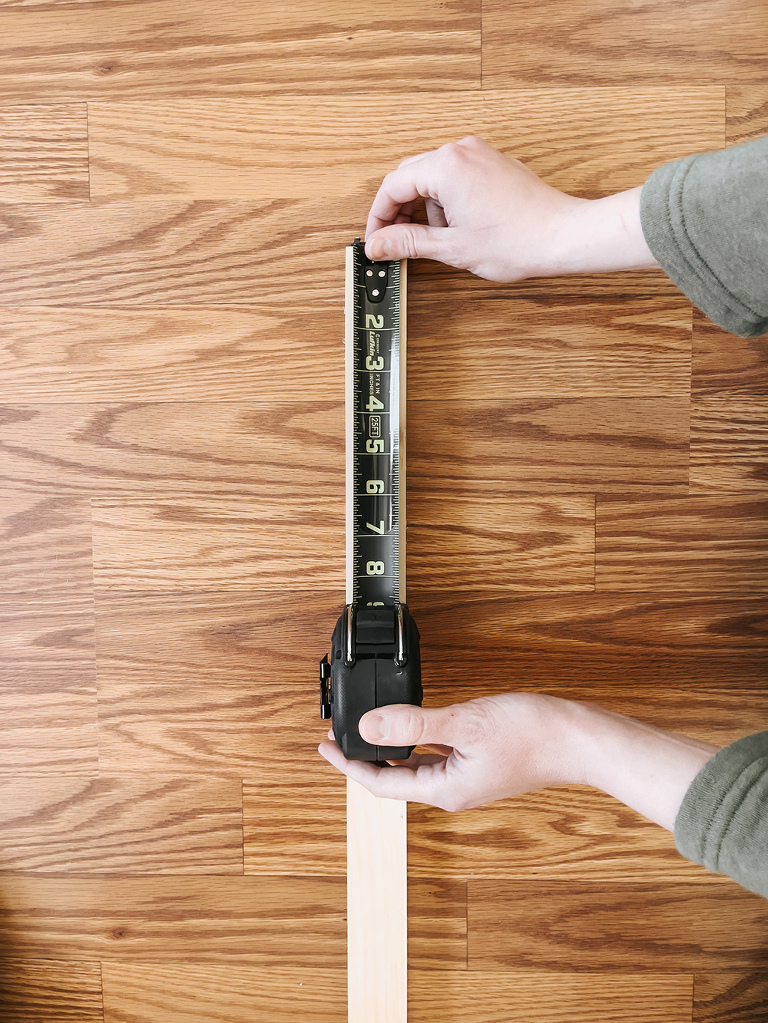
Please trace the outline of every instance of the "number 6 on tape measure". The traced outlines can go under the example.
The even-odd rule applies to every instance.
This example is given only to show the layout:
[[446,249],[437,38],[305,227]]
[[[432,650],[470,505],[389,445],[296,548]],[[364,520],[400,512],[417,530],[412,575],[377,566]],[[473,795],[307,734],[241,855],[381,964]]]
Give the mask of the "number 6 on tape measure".
[[330,661],[326,653],[320,663],[321,717],[331,718],[336,741],[348,759],[382,761],[407,758],[414,747],[385,747],[367,744],[359,735],[359,720],[368,710],[396,703],[422,704],[419,633],[405,600],[405,261],[373,262],[366,257],[363,243],[358,239],[346,249],[345,403],[346,407],[347,573],[346,606],[338,620],[332,636]]

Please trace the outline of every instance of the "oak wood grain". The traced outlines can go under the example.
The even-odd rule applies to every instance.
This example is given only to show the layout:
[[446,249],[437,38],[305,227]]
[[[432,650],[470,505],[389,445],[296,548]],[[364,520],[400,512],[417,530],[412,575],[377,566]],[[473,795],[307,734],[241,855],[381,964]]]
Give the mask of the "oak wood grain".
[[0,962],[0,1001],[3,1023],[93,1023],[103,1023],[101,968],[98,962],[66,962],[50,960],[15,959],[3,958]]
[[0,773],[47,776],[69,775],[94,777],[98,768],[98,730],[96,692],[92,669],[68,671],[64,678],[55,678],[39,681],[36,672],[27,667],[3,673],[0,691]]
[[572,590],[591,591],[594,587],[594,498],[557,496],[535,500],[524,498],[503,503],[496,498],[458,497],[452,500],[433,499],[423,492],[408,500],[408,584],[418,591],[500,590],[506,591],[548,589],[560,592]]
[[178,0],[134,0],[118,7],[101,1],[93,8],[19,4],[4,5],[0,19],[0,39],[8,41],[0,51],[0,96],[38,100],[42,97],[138,99],[222,95],[237,96],[299,90],[310,96],[324,88],[336,91],[480,88],[480,6],[478,0],[457,0],[446,7],[437,0],[430,0],[416,7],[404,0],[393,0],[384,12],[347,0],[335,0],[331,5],[302,0],[288,6],[275,0],[260,3],[256,17],[252,4],[244,0],[214,7],[199,0],[183,3]]
[[618,7],[605,0],[596,3],[574,0],[559,4],[554,18],[546,8],[526,3],[510,8],[501,0],[490,0],[483,5],[483,88],[509,87],[533,81],[568,84],[679,83],[764,82],[767,75],[762,57],[768,38],[761,0],[747,0],[739,5],[737,18],[728,0],[696,0],[679,6],[653,0]]
[[[203,401],[212,402],[253,400],[289,403],[316,391],[318,378],[323,378],[322,400],[343,402],[343,371],[338,364],[343,331],[343,312],[340,307],[321,311],[293,303],[282,309],[267,304],[236,308],[110,307],[108,312],[88,307],[3,308],[0,326],[0,363],[5,401],[34,404],[124,402]],[[634,336],[657,333],[663,316],[639,298],[633,308],[621,316],[622,326],[632,320],[637,328],[626,327]],[[680,338],[673,332],[668,349]],[[665,359],[659,351],[656,366]],[[671,350],[666,359],[675,360]]]
[[90,505],[87,500],[52,494],[44,496],[17,491],[0,493],[0,593],[34,594],[38,599],[56,594],[92,596],[93,570]]
[[448,508],[453,494],[494,494],[498,501],[510,500],[516,492],[624,493],[651,489],[688,491],[688,411],[671,398],[617,399],[562,399],[522,401],[511,399],[480,402],[457,399],[442,409],[435,403],[416,405],[409,413],[409,509],[418,508],[420,502],[440,498]]
[[[36,494],[95,498],[113,493],[139,501],[152,493],[215,500],[215,494],[241,492],[241,507],[246,508],[245,493],[251,497],[251,514],[258,505],[287,512],[295,498],[306,507],[321,494],[326,506],[323,518],[327,524],[343,514],[343,426],[343,406],[319,400],[312,403],[216,402],[23,405],[0,407],[0,478],[6,488]],[[320,521],[315,528],[332,528]]]
[[[736,886],[730,879],[713,879],[706,885],[677,882],[672,884],[560,882],[511,882],[472,880],[468,883],[468,964],[470,969],[546,969],[554,971],[591,970],[613,974],[629,970],[641,974],[764,969],[768,911],[765,900]],[[739,930],[738,947],[722,941],[722,936],[729,927]]]
[[72,104],[16,106],[0,105],[0,203],[55,202],[89,199],[89,154],[86,104]]
[[736,973],[706,972],[696,973],[694,977],[693,1023],[718,1023],[730,1019],[737,1019],[746,1023],[759,1023],[765,1016],[768,1005],[768,971],[759,970],[751,972]]
[[[528,1023],[534,1011],[537,1023],[557,1023],[565,1009],[573,1023],[606,1023],[621,1014],[637,1023],[682,1023],[690,1019],[691,979],[685,976],[653,975],[600,976],[590,975],[536,974],[411,970],[410,977],[409,1019],[417,1023],[430,1023],[437,1018],[449,1018],[459,1023],[495,1023],[502,1019],[515,1023]],[[340,1023],[347,1019],[343,971],[315,967],[309,970],[211,964],[191,966],[183,964],[163,966],[105,963],[102,968],[104,981],[105,1023],[129,1018],[137,1023],[154,1023],[160,1010],[167,1023],[217,1023],[225,1019],[249,1018],[255,1003],[275,1023],[294,1021],[298,1012],[307,1022]]]
[[[156,306],[266,305],[283,311],[287,303],[299,301],[321,315],[330,307],[335,318],[334,339],[342,338],[341,291],[344,246],[363,233],[372,196],[364,193],[315,199],[274,198],[263,201],[153,198],[84,204],[32,204],[0,207],[4,235],[0,255],[0,306]],[[553,282],[542,279],[506,286],[477,279],[466,273],[415,260],[419,275],[409,275],[409,290],[444,288],[455,301],[469,296],[512,297],[552,295]],[[612,275],[587,275],[565,278],[557,285],[581,296],[593,294],[678,295],[677,290],[660,270]]]
[[[346,961],[345,886],[341,878],[170,876],[163,877],[47,876],[25,874],[1,886],[0,940],[16,957],[139,964],[174,964],[182,954],[186,963],[256,964],[271,967],[344,969]],[[466,969],[466,887],[458,882],[424,880],[409,887],[409,954],[413,967]]]
[[691,417],[690,481],[692,492],[751,492],[768,490],[768,395],[763,396],[718,397],[698,397],[692,402]]
[[[252,400],[289,403],[316,391],[318,379],[323,379],[322,399],[330,402],[343,401],[343,376],[339,364],[339,346],[343,331],[342,309],[293,306],[284,309],[259,304],[235,308],[109,307],[109,331],[104,331],[104,310],[87,307],[4,307],[0,327],[0,367],[5,401],[16,404]],[[520,397],[601,397],[685,395],[690,389],[691,305],[680,295],[613,294],[598,298],[564,293],[559,287],[537,297],[475,298],[473,302],[445,303],[444,284],[436,290],[424,287],[409,300],[409,400],[415,402],[462,397],[501,399],[512,393]],[[706,374],[703,333],[698,340],[699,379]],[[735,338],[730,338],[720,363],[733,361]],[[752,344],[758,365],[764,342]]]
[[409,350],[409,401],[469,399],[485,402],[508,398],[653,397],[688,395],[690,388],[691,358],[690,352],[691,320],[690,304],[682,297],[603,297],[596,301],[583,296],[566,296],[557,288],[547,296],[496,300],[478,297],[472,302],[447,303],[443,294],[438,297],[416,293],[408,308]]
[[596,587],[608,590],[675,590],[683,586],[690,592],[765,592],[768,587],[768,524],[765,517],[765,502],[754,496],[737,496],[729,494],[716,497],[696,496],[687,499],[622,501],[606,498],[598,500],[596,512]]
[[218,1023],[254,1019],[254,1012],[271,1023],[293,1023],[298,1019],[311,1023],[343,1023],[347,1020],[346,973],[343,967],[273,967],[221,964],[197,964],[193,966],[181,962],[164,965],[137,965],[127,962],[102,964],[104,999],[104,1023],[156,1023],[160,1014],[164,1023]]
[[0,825],[4,837],[0,854],[0,872],[117,874],[242,874],[242,786],[238,779],[171,778],[154,775],[148,777],[50,778],[41,786],[40,779],[21,776],[0,780]]
[[[557,682],[570,670],[570,684],[601,687],[624,677],[628,688],[643,684],[643,671],[675,669],[665,682],[704,688],[708,681],[728,687],[728,671],[733,685],[740,667],[768,665],[768,613],[761,595],[609,592],[604,593],[536,594],[490,591],[447,593],[415,589],[408,602],[419,624],[426,672],[445,672],[443,682],[475,689],[483,677],[496,687],[504,677],[511,687],[521,671],[526,682],[547,680],[549,671],[558,666]],[[100,591],[96,609],[98,665],[102,682],[174,684],[180,677],[247,686],[257,673],[260,686],[305,684],[315,671],[315,660],[327,649],[333,624],[343,608],[343,594],[339,590],[317,591],[296,588],[290,591],[120,592]],[[155,629],[162,621],[162,637]]]
[[94,583],[97,588],[134,590],[193,589],[277,589],[290,586],[295,578],[302,578],[307,586],[342,591],[344,552],[343,528],[340,513],[318,516],[317,499],[296,497],[289,500],[229,497],[184,501],[98,500],[94,502],[93,537],[95,561]]
[[573,1023],[607,1023],[617,1018],[631,1020],[635,1023],[686,1023],[690,1020],[691,980],[687,976],[627,974],[623,975],[547,973],[528,974],[514,971],[499,972],[472,970],[464,973],[443,971],[414,971],[410,979],[410,1004],[409,1019],[414,1023],[432,1023],[437,1019],[449,1019],[454,1023],[524,1023],[555,1023],[565,1017]]
[[[319,198],[342,194],[373,196],[383,176],[407,156],[433,149],[471,134],[481,135],[497,148],[522,160],[556,187],[593,196],[640,185],[656,166],[692,152],[717,148],[722,144],[723,90],[717,86],[672,95],[665,88],[481,91],[379,95],[374,102],[378,116],[371,118],[370,104],[356,95],[312,95],[312,117],[308,120],[306,95],[250,99],[107,104],[90,102],[88,121],[91,193],[93,200],[119,199],[141,195],[186,196],[201,199]],[[356,145],[339,148],[338,139],[355,139]]]
[[[409,855],[408,866],[410,878],[536,878],[623,881],[707,881],[706,872],[677,854],[672,836],[610,797],[587,787],[550,789],[453,815],[432,807],[410,804],[408,810]],[[342,876],[345,870],[345,829],[343,788],[331,773],[313,776],[311,789],[298,792],[290,777],[258,779],[243,785],[245,873],[308,875],[319,873]]]
[[748,82],[729,84],[726,91],[726,140],[728,145],[737,144],[762,137],[768,133],[768,83],[752,81]]
[[726,332],[706,319],[697,309],[693,311],[693,345],[691,391],[697,397],[765,395],[768,391],[768,342],[766,338],[741,338]]
[[95,682],[95,648],[92,591],[53,595],[24,592],[18,582],[19,593],[0,596],[0,676],[5,682],[64,681]]

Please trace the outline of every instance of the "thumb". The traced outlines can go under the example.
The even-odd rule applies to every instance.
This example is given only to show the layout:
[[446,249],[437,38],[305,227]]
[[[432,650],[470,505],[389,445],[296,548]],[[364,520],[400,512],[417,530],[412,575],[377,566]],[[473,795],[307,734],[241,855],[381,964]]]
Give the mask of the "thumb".
[[361,737],[370,744],[397,746],[420,745],[444,745],[454,747],[466,746],[472,731],[467,725],[467,717],[471,712],[467,710],[467,705],[457,705],[436,709],[427,709],[409,705],[391,705],[386,707],[370,711],[360,719],[359,729]]
[[365,247],[366,255],[372,260],[390,260],[408,258],[426,258],[447,262],[445,251],[447,247],[445,235],[448,229],[409,223],[388,226],[373,233],[366,241]]

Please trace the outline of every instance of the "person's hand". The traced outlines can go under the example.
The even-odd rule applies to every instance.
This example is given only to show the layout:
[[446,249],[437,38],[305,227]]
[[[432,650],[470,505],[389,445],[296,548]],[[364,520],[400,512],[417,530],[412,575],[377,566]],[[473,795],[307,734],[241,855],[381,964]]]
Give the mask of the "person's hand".
[[[497,282],[515,282],[529,277],[658,266],[645,241],[639,219],[639,188],[593,201],[570,196],[548,185],[520,161],[505,157],[480,138],[472,136],[408,159],[385,177],[370,210],[366,231],[366,254],[376,260],[422,257],[433,259]],[[419,196],[424,198],[429,226],[409,222]]]
[[396,705],[366,713],[360,720],[360,735],[369,743],[394,746],[419,745],[431,752],[414,752],[409,759],[390,766],[347,760],[334,741],[322,742],[318,751],[334,766],[378,796],[427,803],[452,811],[473,807],[498,799],[522,794],[550,785],[574,783],[581,779],[581,766],[573,755],[566,725],[569,708],[576,706],[568,701],[539,694],[514,693],[475,700],[439,709],[429,709],[406,705]]
[[360,733],[367,742],[392,746],[418,745],[430,750],[390,766],[347,760],[334,742],[322,742],[318,751],[335,767],[377,796],[425,803],[455,811],[554,785],[587,784],[610,794],[672,832],[683,797],[699,771],[720,747],[666,731],[586,702],[568,700],[541,694],[515,693],[479,699],[435,710],[400,704],[368,712],[360,720]]

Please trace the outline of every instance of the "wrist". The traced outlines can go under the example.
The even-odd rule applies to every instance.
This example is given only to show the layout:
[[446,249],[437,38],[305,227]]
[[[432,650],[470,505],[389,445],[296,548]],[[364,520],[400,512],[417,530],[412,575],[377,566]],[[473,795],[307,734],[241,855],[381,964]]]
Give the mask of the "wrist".
[[576,273],[599,273],[625,270],[655,268],[659,266],[644,237],[640,217],[640,195],[642,188],[638,187],[630,190],[594,200],[589,200],[570,197],[571,201],[562,210],[551,239],[547,275],[557,275]]
[[572,713],[576,751],[574,758],[581,768],[583,782],[611,795],[673,833],[678,810],[686,793],[701,768],[720,748],[689,737],[661,730],[638,720],[620,715],[593,704],[577,703]]

